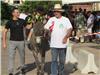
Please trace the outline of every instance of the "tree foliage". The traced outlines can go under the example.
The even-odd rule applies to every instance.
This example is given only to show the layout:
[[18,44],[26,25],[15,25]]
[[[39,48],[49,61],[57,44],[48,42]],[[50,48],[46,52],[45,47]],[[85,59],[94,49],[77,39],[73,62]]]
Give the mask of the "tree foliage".
[[31,11],[44,11],[45,12],[53,8],[53,7],[55,3],[60,3],[61,5],[61,1],[26,1],[23,3],[24,4],[19,7],[21,11],[27,11],[31,13],[33,12]]
[[10,19],[11,17],[11,10],[13,6],[9,5],[10,4],[4,3],[2,0],[1,2],[1,17],[2,21],[4,19]]
[[[21,5],[17,7],[22,11],[20,12],[24,11],[25,12],[26,11],[32,13],[34,11],[41,11],[46,12],[53,8],[55,3],[60,3],[61,5],[61,1],[26,1]],[[3,3],[5,2],[1,1],[1,17],[2,21],[4,19],[10,19],[11,17],[11,11],[14,6],[12,5],[7,4],[9,3]]]

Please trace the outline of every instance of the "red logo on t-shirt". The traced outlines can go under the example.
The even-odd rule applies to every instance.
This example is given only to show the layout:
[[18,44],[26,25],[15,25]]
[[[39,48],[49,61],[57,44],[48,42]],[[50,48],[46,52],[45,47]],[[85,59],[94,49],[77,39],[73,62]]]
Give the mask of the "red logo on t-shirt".
[[52,25],[49,27],[50,31],[51,33],[54,27],[54,21],[52,21]]

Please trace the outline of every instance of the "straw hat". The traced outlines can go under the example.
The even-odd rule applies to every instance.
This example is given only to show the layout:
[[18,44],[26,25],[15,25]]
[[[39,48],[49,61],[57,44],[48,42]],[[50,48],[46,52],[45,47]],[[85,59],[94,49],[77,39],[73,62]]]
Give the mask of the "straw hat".
[[63,10],[61,5],[59,4],[55,4],[54,7],[53,11],[57,11],[64,12],[64,10]]

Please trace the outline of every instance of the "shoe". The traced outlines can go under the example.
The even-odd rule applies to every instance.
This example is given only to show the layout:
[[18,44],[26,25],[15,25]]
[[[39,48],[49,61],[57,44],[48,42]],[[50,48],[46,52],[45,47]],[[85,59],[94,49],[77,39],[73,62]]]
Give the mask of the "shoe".
[[9,75],[14,75],[11,73],[9,73]]
[[21,69],[20,74],[21,75],[25,75],[25,73],[24,69]]

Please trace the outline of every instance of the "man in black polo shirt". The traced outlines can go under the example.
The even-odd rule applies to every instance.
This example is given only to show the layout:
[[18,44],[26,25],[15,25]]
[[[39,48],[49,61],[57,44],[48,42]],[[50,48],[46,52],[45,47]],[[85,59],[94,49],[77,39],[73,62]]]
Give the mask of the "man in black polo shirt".
[[15,7],[12,11],[12,19],[8,21],[3,32],[3,48],[6,48],[7,47],[6,40],[7,33],[10,28],[10,38],[8,50],[8,67],[9,75],[14,75],[14,60],[16,51],[16,47],[18,49],[20,57],[20,62],[22,69],[25,63],[25,47],[24,38],[24,34],[23,30],[25,26],[28,30],[29,29],[33,26],[29,24],[30,25],[26,25],[25,21],[24,20],[19,18],[19,16],[20,14],[18,9],[16,8]]

